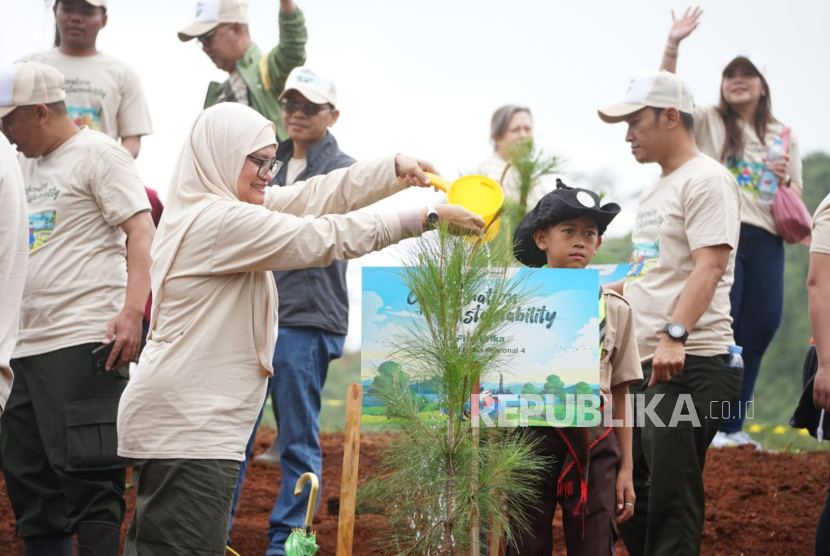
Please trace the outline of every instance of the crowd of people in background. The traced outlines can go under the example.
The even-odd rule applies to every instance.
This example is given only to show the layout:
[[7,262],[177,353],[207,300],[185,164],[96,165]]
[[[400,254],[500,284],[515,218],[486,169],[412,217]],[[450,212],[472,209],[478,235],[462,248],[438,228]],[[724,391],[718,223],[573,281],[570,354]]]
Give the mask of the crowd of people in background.
[[[279,435],[258,461],[282,467],[282,480],[269,522],[267,556],[283,555],[290,529],[302,525],[307,501],[292,494],[298,478],[308,471],[323,477],[319,438],[321,398],[330,363],[342,355],[348,325],[347,260],[423,234],[440,222],[480,235],[485,221],[457,205],[437,205],[384,213],[357,211],[409,187],[429,187],[430,162],[401,154],[360,162],[341,151],[331,130],[341,116],[335,82],[306,63],[307,27],[295,0],[279,0],[279,44],[264,53],[249,35],[246,0],[200,0],[194,21],[177,34],[184,43],[194,39],[227,80],[211,84],[173,168],[165,201],[142,183],[135,164],[143,137],[154,132],[140,77],[129,65],[97,50],[97,37],[107,24],[107,0],[57,0],[54,7],[58,36],[55,49],[28,55],[0,72],[0,203],[7,211],[0,223],[0,450],[7,491],[27,556],[73,555],[92,556],[118,555],[127,467],[138,495],[124,554],[223,554],[233,544],[232,525],[260,421],[270,398]],[[625,416],[627,392],[662,398],[655,413],[667,424],[682,393],[704,415],[712,402],[730,402],[732,415],[662,428],[649,419],[615,431],[592,429],[584,453],[575,453],[566,432],[534,431],[542,451],[559,459],[542,480],[541,502],[530,510],[533,528],[508,550],[511,555],[552,552],[551,522],[556,503],[593,517],[564,521],[569,554],[613,553],[618,533],[632,556],[699,554],[704,518],[703,470],[707,448],[756,444],[742,428],[761,363],[780,323],[783,304],[784,244],[774,203],[780,191],[802,194],[802,168],[797,135],[773,116],[765,63],[758,54],[741,50],[723,67],[719,105],[697,106],[688,84],[676,74],[680,44],[698,25],[702,11],[696,8],[673,20],[659,70],[635,74],[621,102],[598,110],[602,122],[627,124],[626,139],[637,162],[659,164],[662,175],[640,195],[628,276],[599,295],[607,319],[601,357],[602,392]],[[516,258],[526,266],[584,268],[600,247],[606,226],[621,209],[612,203],[601,207],[595,193],[562,186],[551,192],[537,182],[526,197],[528,213],[516,231]],[[815,408],[830,409],[830,194],[815,211],[808,288],[817,367],[812,389]],[[508,199],[519,201],[519,177],[511,162],[515,146],[533,139],[532,111],[518,104],[499,107],[490,120],[493,151],[475,171],[500,182]],[[583,498],[556,490],[570,458],[585,465]],[[830,494],[816,535],[816,554],[830,552]],[[742,347],[743,367],[727,356]]]

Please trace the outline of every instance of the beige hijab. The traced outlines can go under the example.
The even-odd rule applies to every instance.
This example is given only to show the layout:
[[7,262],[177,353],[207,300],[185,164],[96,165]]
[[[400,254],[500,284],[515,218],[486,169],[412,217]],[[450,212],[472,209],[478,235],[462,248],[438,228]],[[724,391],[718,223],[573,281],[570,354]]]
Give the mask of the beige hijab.
[[[277,144],[274,125],[251,108],[235,103],[222,103],[202,112],[195,120],[189,138],[183,147],[174,170],[166,200],[166,205],[151,250],[152,261],[151,278],[153,299],[149,338],[151,340],[158,313],[158,309],[164,298],[164,283],[176,257],[181,243],[194,221],[206,209],[217,202],[239,202],[237,184],[246,156],[266,146]],[[276,339],[274,332],[277,310],[277,294],[274,282],[268,272],[256,272],[254,280],[253,332],[260,361],[265,370],[272,371],[272,357]],[[244,248],[244,238],[240,238],[240,250]]]

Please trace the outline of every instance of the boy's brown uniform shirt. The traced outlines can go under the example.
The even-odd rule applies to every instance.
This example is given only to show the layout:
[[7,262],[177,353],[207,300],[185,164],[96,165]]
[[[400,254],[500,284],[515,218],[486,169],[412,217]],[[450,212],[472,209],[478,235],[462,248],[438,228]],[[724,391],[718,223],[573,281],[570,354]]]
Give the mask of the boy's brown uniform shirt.
[[608,401],[612,388],[620,384],[629,383],[643,380],[643,376],[634,324],[633,312],[627,300],[622,296],[607,288],[603,288],[606,311],[605,338],[600,356],[600,389],[604,399]]

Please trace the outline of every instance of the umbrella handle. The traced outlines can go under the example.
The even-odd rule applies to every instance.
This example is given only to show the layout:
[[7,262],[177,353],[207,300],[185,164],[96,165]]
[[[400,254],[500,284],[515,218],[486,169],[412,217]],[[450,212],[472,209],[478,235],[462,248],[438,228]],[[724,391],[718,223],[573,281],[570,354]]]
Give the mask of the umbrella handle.
[[306,528],[311,527],[316,507],[316,502],[319,489],[319,481],[316,475],[311,472],[307,472],[300,477],[295,487],[294,494],[296,496],[301,496],[305,483],[309,481],[311,482],[311,488],[305,523]]

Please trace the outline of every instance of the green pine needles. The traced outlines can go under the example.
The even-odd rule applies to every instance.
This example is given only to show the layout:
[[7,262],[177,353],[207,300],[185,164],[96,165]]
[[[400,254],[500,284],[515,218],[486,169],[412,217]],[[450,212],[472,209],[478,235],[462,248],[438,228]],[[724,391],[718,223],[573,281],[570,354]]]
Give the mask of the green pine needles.
[[[435,233],[424,236],[402,276],[417,302],[421,318],[413,318],[408,330],[394,338],[395,360],[383,363],[371,392],[380,399],[400,424],[402,435],[384,454],[379,500],[389,516],[391,535],[382,541],[384,553],[402,555],[469,555],[481,537],[495,530],[503,533],[509,543],[527,523],[525,511],[536,496],[536,478],[547,462],[533,452],[533,446],[512,428],[492,428],[471,426],[469,399],[479,383],[507,366],[502,349],[495,349],[491,338],[504,335],[509,308],[533,295],[520,280],[509,280],[510,240],[496,241],[484,245],[480,240],[454,235],[444,226]],[[488,295],[488,303],[474,328],[464,323],[469,304],[479,295]]]
[[531,140],[518,141],[510,149],[510,164],[515,170],[518,178],[519,202],[511,204],[507,211],[509,220],[513,229],[515,228],[531,207],[528,207],[528,198],[531,191],[541,178],[558,172],[563,162],[561,158],[554,155],[548,155]]

